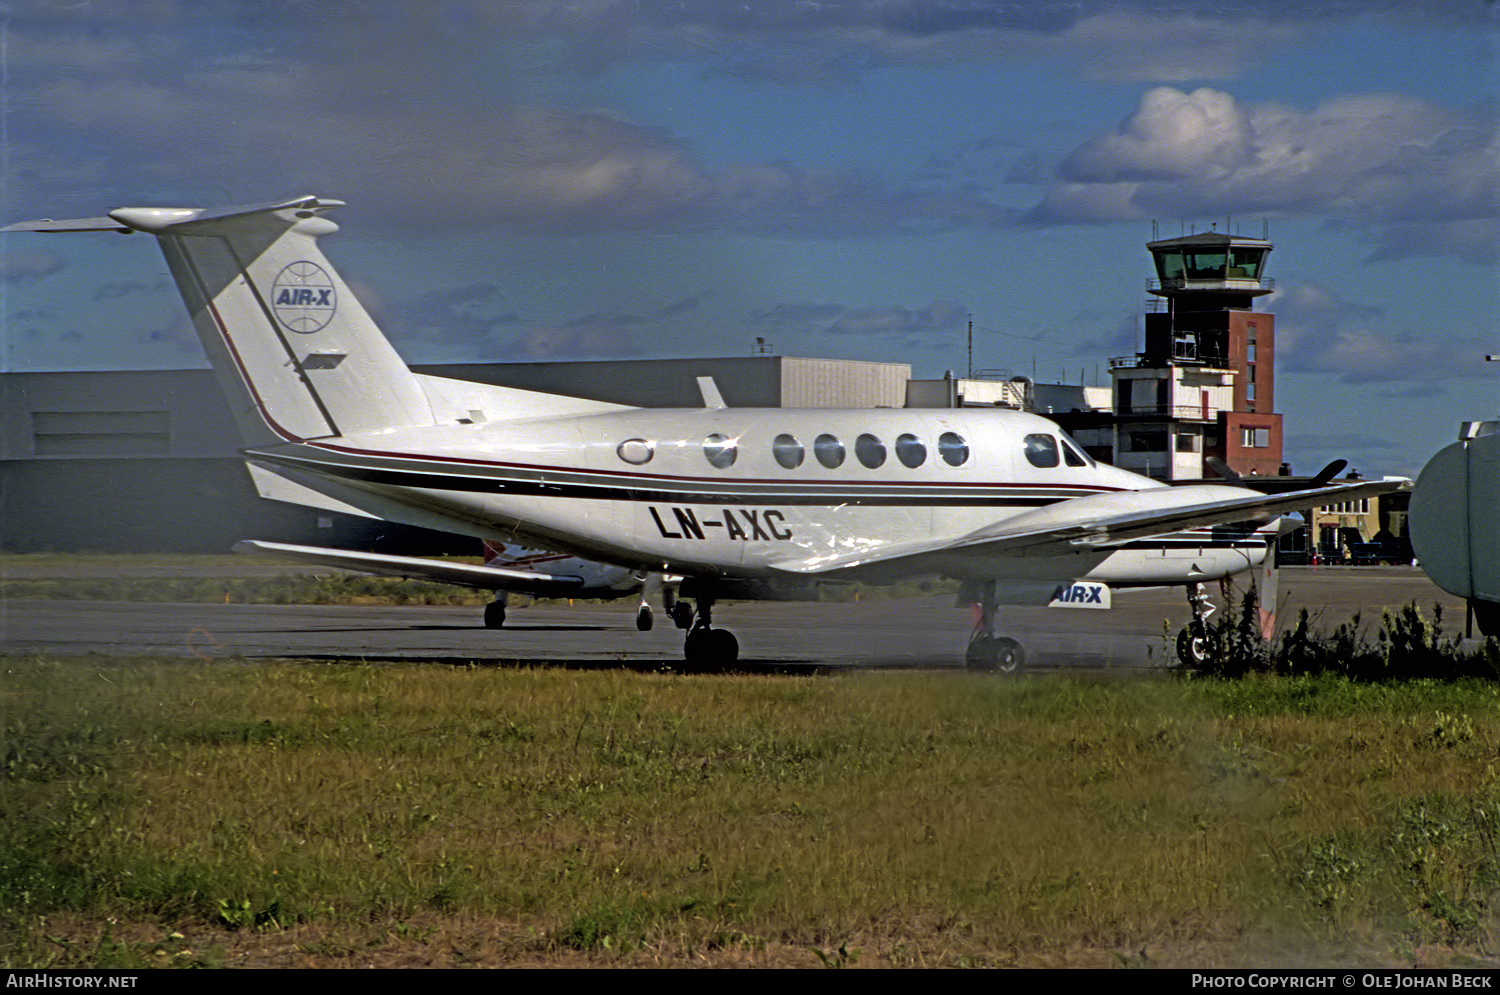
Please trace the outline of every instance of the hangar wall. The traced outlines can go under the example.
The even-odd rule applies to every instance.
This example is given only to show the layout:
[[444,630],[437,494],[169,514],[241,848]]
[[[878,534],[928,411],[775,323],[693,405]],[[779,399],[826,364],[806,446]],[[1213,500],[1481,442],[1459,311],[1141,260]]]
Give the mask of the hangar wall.
[[[258,538],[412,553],[474,552],[473,539],[311,510],[259,498],[237,453],[240,439],[211,370],[0,373],[0,547],[7,551],[224,552],[238,539]],[[414,367],[420,372],[652,407],[702,405],[696,377],[712,375],[730,406],[901,407],[910,370],[907,365],[765,356],[759,357],[524,364],[474,364]]]

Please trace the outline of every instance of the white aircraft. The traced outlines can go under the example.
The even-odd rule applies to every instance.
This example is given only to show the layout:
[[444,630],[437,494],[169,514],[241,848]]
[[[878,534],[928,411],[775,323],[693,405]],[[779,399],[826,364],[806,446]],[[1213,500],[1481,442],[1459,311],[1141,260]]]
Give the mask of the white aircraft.
[[1200,585],[1261,564],[1282,513],[1380,493],[1399,485],[1374,481],[1266,495],[1221,483],[1175,487],[1095,462],[1044,417],[1001,409],[731,409],[709,377],[700,379],[705,404],[697,409],[647,409],[416,374],[408,369],[325,258],[317,239],[338,229],[324,214],[343,202],[311,197],[223,209],[126,207],[99,218],[17,223],[5,231],[140,231],[156,236],[246,438],[245,459],[261,494],[277,500],[548,549],[683,578],[681,591],[697,608],[684,648],[689,666],[712,668],[738,659],[736,637],[713,624],[713,605],[720,598],[811,599],[825,580],[883,582],[919,574],[958,578],[979,610],[965,660],[978,669],[1015,669],[1023,649],[994,629],[998,604],[1107,603],[1108,587],[1185,585],[1196,617],[1178,644],[1193,652],[1206,600]]
[[691,607],[675,602],[675,589],[679,579],[574,557],[487,541],[483,543],[485,565],[245,539],[232,547],[234,552],[376,574],[419,579],[495,592],[495,600],[485,606],[484,621],[487,628],[504,627],[510,593],[523,593],[538,597],[612,600],[639,594],[635,618],[637,629],[648,632],[654,625],[653,596],[661,596],[666,613],[684,629],[691,623]]

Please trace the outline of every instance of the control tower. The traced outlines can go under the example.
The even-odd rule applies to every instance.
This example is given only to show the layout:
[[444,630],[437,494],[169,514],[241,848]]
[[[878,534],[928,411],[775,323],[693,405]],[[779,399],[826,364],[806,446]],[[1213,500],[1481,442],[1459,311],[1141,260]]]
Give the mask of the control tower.
[[1157,300],[1145,317],[1145,349],[1135,356],[1111,360],[1116,420],[1115,464],[1165,480],[1216,478],[1203,461],[1213,455],[1241,474],[1276,475],[1282,465],[1282,422],[1274,410],[1274,317],[1253,309],[1255,298],[1271,293],[1274,284],[1262,276],[1272,244],[1268,241],[1212,231],[1148,243],[1157,276],[1147,287]]

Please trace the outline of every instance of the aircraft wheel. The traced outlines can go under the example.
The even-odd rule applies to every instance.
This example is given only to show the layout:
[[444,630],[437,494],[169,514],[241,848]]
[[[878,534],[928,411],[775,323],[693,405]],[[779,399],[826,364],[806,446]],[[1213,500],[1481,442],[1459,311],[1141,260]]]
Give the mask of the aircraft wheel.
[[506,614],[506,606],[499,602],[492,602],[485,605],[484,610],[484,624],[486,628],[498,629],[504,626]]
[[714,629],[709,632],[710,641],[709,645],[720,667],[729,667],[737,663],[739,650],[738,640],[729,630],[721,629]]
[[999,637],[994,640],[996,648],[994,669],[999,673],[1012,674],[1021,670],[1024,665],[1024,649],[1016,640],[1006,637]]
[[986,672],[993,671],[996,667],[998,657],[996,641],[992,636],[978,635],[970,640],[965,655],[965,663],[969,669]]
[[685,662],[691,670],[710,672],[730,668],[738,661],[738,640],[729,630],[698,627],[689,632],[684,645]]
[[1184,628],[1179,634],[1176,645],[1177,654],[1181,663],[1189,667],[1198,668],[1203,666],[1208,662],[1209,652],[1207,636],[1196,625]]
[[980,672],[1014,674],[1024,666],[1025,651],[1017,641],[1008,637],[997,637],[980,635],[971,640],[966,651],[965,660],[967,667]]
[[674,604],[668,612],[677,628],[686,630],[691,627],[693,619],[693,608],[690,603],[679,601]]
[[641,605],[637,611],[635,620],[638,631],[648,631],[652,629],[654,622],[652,608],[648,605]]

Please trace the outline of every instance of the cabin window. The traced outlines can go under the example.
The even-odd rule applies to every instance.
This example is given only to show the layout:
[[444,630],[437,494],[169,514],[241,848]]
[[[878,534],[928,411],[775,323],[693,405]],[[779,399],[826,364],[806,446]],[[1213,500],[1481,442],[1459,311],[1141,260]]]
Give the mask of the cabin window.
[[803,446],[797,438],[789,434],[784,433],[775,437],[772,446],[774,457],[779,465],[788,469],[795,469],[801,466],[805,456],[805,451]]
[[886,448],[883,442],[872,434],[862,434],[856,438],[855,452],[859,461],[863,466],[873,469],[882,466],[886,459]]
[[840,467],[845,460],[845,451],[844,447],[837,437],[826,433],[818,436],[814,443],[814,454],[818,461],[825,467],[832,469]]
[[939,453],[944,462],[951,466],[960,466],[966,463],[970,457],[969,448],[965,440],[961,435],[951,432],[945,432],[939,437],[938,444]]
[[706,458],[711,465],[719,469],[727,468],[733,465],[737,457],[737,442],[721,434],[716,433],[709,436],[704,443],[704,453]]
[[924,464],[927,454],[926,447],[914,434],[906,433],[898,436],[895,443],[895,450],[898,460],[905,466],[909,468],[916,468]]
[[641,465],[650,461],[654,454],[654,443],[637,438],[624,441],[617,448],[617,453],[623,461],[633,465]]
[[1060,461],[1057,443],[1055,438],[1049,434],[1029,434],[1024,439],[1026,460],[1032,465],[1039,468],[1049,468],[1058,466]]

